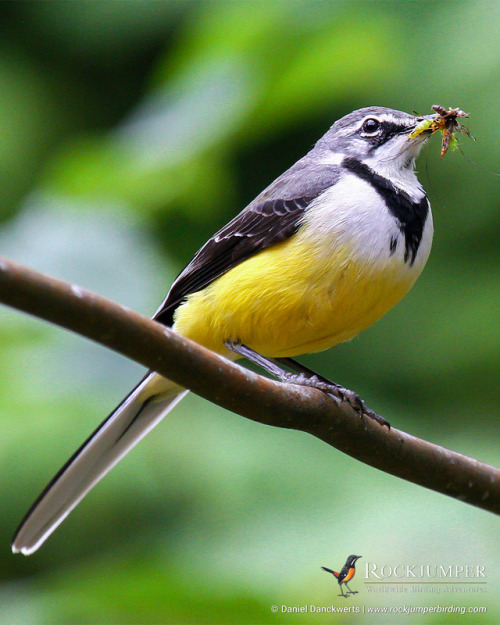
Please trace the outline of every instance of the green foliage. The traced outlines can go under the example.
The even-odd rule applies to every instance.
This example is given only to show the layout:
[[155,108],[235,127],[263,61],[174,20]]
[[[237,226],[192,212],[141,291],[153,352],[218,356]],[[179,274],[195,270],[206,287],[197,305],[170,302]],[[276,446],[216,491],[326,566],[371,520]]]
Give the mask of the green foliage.
[[[1,254],[96,291],[151,315],[177,272],[204,240],[306,151],[339,116],[370,103],[429,114],[432,104],[460,107],[470,113],[470,129],[478,142],[461,142],[460,150],[441,160],[439,134],[419,160],[420,178],[433,203],[436,237],[429,265],[411,294],[383,320],[354,341],[305,359],[310,366],[354,389],[395,426],[498,465],[498,183],[499,140],[492,112],[500,97],[498,57],[498,4],[466,0],[456,3],[303,1],[113,1],[2,2],[0,138]],[[488,605],[488,616],[459,617],[464,624],[498,622],[498,530],[495,518],[358,464],[304,434],[273,430],[242,420],[192,397],[93,492],[38,554],[27,560],[9,555],[8,538],[38,491],[141,374],[138,368],[79,339],[12,312],[0,310],[0,419],[1,572],[5,583],[0,609],[0,622],[19,625],[157,623],[331,623],[332,615],[272,615],[272,604],[339,604],[321,565],[339,567],[349,552],[363,553],[365,561],[475,563],[488,567],[488,592],[480,595],[419,595],[413,603]],[[361,572],[353,605],[395,604],[394,597],[365,595]],[[429,618],[406,617],[408,624],[450,622]],[[352,614],[337,622],[364,623],[366,619]]]

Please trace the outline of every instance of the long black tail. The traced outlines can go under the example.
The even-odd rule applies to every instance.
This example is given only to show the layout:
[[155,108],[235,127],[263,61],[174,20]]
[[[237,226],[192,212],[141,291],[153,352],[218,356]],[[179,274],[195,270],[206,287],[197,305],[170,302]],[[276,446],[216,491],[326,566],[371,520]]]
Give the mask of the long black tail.
[[336,577],[338,577],[338,573],[326,567],[322,567],[324,566],[320,567],[325,571],[330,573]]

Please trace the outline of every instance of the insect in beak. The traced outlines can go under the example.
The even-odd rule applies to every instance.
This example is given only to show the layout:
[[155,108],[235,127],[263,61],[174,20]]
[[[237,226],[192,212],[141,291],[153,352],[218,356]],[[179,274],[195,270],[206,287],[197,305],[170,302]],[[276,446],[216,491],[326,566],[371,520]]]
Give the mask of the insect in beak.
[[427,116],[414,129],[409,136],[409,138],[415,138],[421,135],[425,132],[431,135],[439,131],[442,131],[441,158],[445,155],[448,149],[457,150],[458,143],[454,133],[457,132],[464,134],[472,138],[468,129],[457,120],[460,118],[469,118],[468,114],[458,108],[449,108],[448,110],[439,105],[433,105],[432,108],[436,114]]

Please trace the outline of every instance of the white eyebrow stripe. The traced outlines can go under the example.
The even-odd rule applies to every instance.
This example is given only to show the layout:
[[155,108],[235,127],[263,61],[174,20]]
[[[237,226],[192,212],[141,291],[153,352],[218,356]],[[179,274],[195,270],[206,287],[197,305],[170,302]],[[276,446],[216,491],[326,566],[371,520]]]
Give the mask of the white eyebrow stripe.
[[373,114],[368,114],[358,122],[360,123],[356,126],[349,126],[342,128],[337,131],[339,137],[349,136],[353,133],[353,128],[356,128],[356,130],[361,130],[362,126],[366,120],[371,119],[376,119],[382,123],[387,122],[404,127],[412,125],[410,119],[393,115],[389,113],[371,113]]
[[360,121],[359,127],[360,129],[367,119],[376,119],[382,123],[386,121],[398,125],[406,125],[405,120],[399,117],[395,117],[393,114],[384,113],[380,115],[371,114],[367,115]]

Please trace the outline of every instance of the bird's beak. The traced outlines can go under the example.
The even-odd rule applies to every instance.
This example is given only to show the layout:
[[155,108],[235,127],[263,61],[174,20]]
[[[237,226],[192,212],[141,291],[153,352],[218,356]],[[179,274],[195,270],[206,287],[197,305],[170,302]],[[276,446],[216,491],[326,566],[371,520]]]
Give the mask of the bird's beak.
[[429,123],[429,127],[421,129],[416,136],[411,136],[417,129],[420,125],[424,125],[424,122],[428,121],[431,122],[435,120],[435,113],[430,115],[426,115],[415,117],[415,121],[414,125],[408,127],[405,134],[408,134],[410,139],[414,139],[421,140],[428,138],[433,132]]

